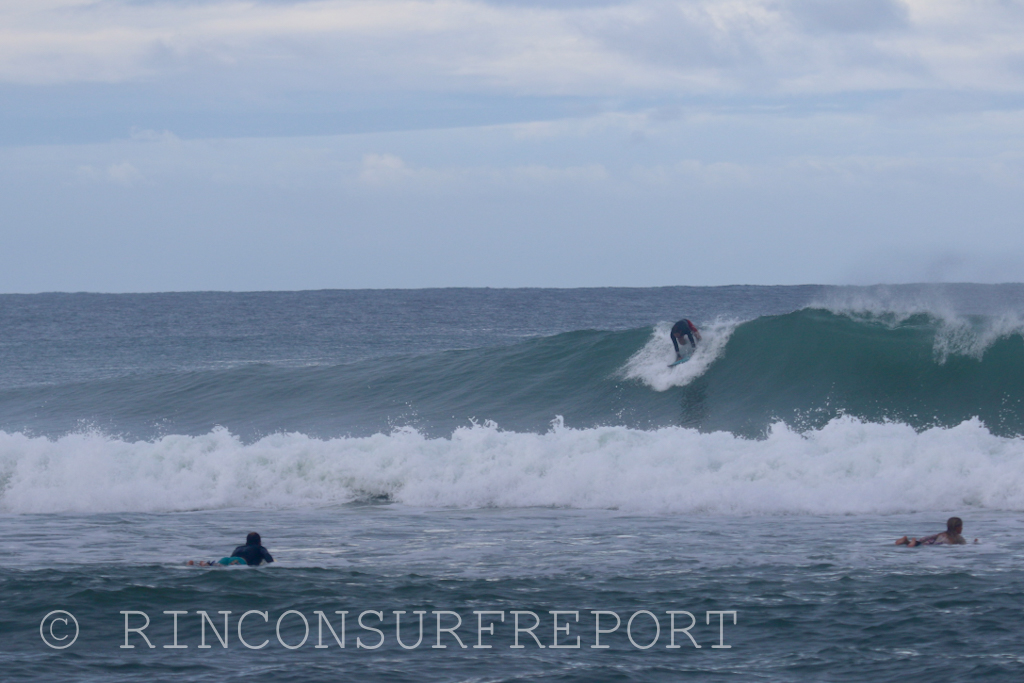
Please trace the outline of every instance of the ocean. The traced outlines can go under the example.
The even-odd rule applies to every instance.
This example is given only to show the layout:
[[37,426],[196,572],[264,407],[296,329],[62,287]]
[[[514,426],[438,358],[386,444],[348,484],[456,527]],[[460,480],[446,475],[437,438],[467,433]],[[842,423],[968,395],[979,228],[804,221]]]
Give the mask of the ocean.
[[[696,287],[577,289],[453,289],[220,293],[0,295],[0,678],[5,681],[623,681],[1018,681],[1024,666],[1024,284],[871,286]],[[184,563],[226,556],[254,530],[277,561],[261,568],[198,568]],[[937,534],[951,515],[961,516],[971,545],[907,549],[892,544],[898,536]],[[675,369],[668,329],[683,316],[697,324],[703,337],[691,359]]]

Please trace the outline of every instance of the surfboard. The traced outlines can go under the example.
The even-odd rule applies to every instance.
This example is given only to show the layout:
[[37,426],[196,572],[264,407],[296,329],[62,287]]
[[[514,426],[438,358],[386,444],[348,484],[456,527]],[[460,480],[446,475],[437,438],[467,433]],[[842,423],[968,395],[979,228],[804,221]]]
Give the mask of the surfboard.
[[191,566],[209,568],[229,566],[246,566],[246,563],[243,558],[232,557],[230,558],[223,558],[220,560],[213,561],[199,560],[190,560],[185,563],[186,566]]
[[692,353],[678,360],[673,363],[668,365],[669,369],[670,368],[677,366],[685,362],[691,358],[693,354]]

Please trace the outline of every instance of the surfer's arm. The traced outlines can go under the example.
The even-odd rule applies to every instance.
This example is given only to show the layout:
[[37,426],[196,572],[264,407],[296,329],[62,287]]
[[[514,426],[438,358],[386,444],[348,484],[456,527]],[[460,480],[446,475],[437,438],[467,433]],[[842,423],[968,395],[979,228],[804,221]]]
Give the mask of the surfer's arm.
[[698,341],[701,340],[701,336],[697,327],[691,322],[687,320],[687,323],[691,331]]
[[260,553],[263,560],[267,563],[272,563],[275,561],[271,555],[266,549],[261,546],[260,549]]

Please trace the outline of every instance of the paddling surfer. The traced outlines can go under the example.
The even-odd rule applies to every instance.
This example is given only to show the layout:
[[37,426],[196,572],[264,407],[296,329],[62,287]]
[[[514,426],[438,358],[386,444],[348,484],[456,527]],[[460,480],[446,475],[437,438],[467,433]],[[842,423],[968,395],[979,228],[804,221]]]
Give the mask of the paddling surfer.
[[216,561],[209,562],[205,561],[187,561],[187,565],[212,566],[216,564],[228,566],[233,565],[259,566],[262,562],[271,563],[275,560],[261,543],[261,536],[256,532],[250,532],[247,536],[245,545],[236,547],[231,556],[222,558]]
[[[908,536],[904,536],[895,542],[896,545],[905,545],[909,547],[914,547],[924,545],[960,545],[967,544],[966,539],[962,536],[963,524],[962,520],[958,517],[952,517],[947,520],[947,530],[941,533],[921,538],[908,538]],[[978,539],[973,539],[976,544]]]

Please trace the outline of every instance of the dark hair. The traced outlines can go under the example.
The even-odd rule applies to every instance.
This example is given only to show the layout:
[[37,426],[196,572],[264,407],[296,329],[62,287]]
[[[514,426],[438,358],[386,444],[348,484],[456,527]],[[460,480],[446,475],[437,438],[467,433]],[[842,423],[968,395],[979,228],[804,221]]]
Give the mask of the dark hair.
[[962,528],[963,524],[962,520],[958,517],[952,517],[947,520],[947,531],[952,531],[957,528]]
[[261,545],[261,538],[259,533],[255,532],[249,532],[246,538],[246,545]]

